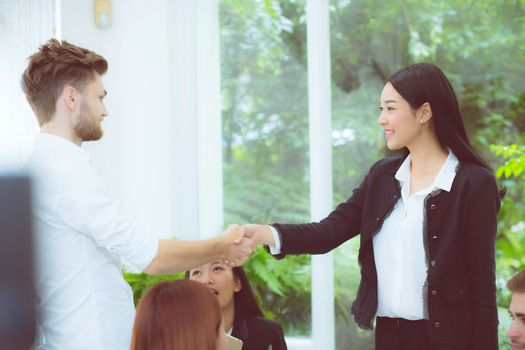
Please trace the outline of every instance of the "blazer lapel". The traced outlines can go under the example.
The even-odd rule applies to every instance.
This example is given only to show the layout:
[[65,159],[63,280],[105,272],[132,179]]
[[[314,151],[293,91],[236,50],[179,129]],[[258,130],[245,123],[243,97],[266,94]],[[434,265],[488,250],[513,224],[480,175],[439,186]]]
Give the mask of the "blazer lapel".
[[364,205],[363,212],[364,215],[362,219],[361,243],[361,247],[365,246],[369,241],[379,230],[385,218],[391,211],[394,207],[395,203],[399,200],[401,194],[400,189],[400,185],[395,177],[395,173],[400,165],[396,162],[387,170],[385,174],[377,174],[376,178],[377,180],[370,184],[370,188],[368,189],[372,195],[368,196],[367,201]]

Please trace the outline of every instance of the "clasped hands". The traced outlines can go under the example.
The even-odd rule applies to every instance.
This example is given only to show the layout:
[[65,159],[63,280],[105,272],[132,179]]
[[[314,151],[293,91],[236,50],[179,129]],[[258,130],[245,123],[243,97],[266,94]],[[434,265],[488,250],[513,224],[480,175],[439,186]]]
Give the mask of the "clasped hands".
[[222,236],[226,243],[226,248],[224,252],[224,256],[223,261],[230,266],[240,266],[246,261],[257,248],[257,244],[275,244],[271,230],[267,225],[247,224],[241,226],[241,225],[234,224],[229,226],[223,234]]

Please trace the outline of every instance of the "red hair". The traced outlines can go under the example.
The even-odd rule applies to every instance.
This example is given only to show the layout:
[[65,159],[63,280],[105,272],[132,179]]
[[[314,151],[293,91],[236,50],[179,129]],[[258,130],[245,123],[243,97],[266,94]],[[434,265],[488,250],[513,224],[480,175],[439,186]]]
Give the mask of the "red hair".
[[66,85],[70,85],[79,90],[83,90],[87,83],[95,79],[95,74],[103,75],[107,71],[108,63],[103,57],[89,50],[70,44],[64,40],[60,43],[57,39],[52,39],[40,47],[38,51],[29,58],[29,64],[22,77],[22,88],[28,101],[36,115],[39,125],[49,122],[56,110],[55,106],[59,96]]
[[222,319],[220,308],[216,296],[200,283],[188,280],[179,280],[160,282],[149,289],[142,297],[137,308],[131,343],[131,350],[166,350],[181,349],[204,350],[217,349],[219,332],[224,331],[220,328]]

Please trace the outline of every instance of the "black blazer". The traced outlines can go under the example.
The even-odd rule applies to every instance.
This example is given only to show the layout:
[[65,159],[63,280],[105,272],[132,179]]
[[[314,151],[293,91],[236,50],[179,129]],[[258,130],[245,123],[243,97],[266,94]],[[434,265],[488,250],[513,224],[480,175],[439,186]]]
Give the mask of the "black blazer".
[[[496,300],[495,269],[495,244],[497,217],[500,206],[500,199],[495,178],[490,171],[476,164],[460,163],[450,192],[434,191],[425,198],[424,244],[426,251],[428,272],[425,296],[427,300],[429,319],[426,323],[427,334],[435,349],[444,350],[474,349],[479,350],[498,350],[497,327],[498,323]],[[387,158],[376,163],[350,198],[320,222],[300,225],[274,224],[281,236],[282,252],[277,258],[282,258],[287,254],[320,254],[328,252],[354,236],[361,234],[358,260],[361,268],[361,280],[356,299],[351,309],[358,326],[371,330],[377,310],[377,274],[375,265],[372,238],[380,229],[384,220],[389,214],[400,197],[400,186],[394,175],[402,162],[403,158]]]
[[233,336],[242,340],[243,344],[242,350],[268,350],[270,346],[272,350],[286,350],[287,348],[284,338],[284,334],[280,325],[270,320],[256,316],[243,314],[243,313],[236,310],[233,324],[232,335]]

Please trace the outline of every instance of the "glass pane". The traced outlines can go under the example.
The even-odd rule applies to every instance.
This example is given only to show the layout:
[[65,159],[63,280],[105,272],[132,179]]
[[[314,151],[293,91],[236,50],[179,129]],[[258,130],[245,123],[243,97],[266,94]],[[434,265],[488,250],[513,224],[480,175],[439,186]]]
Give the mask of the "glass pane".
[[[305,1],[223,0],[220,4],[220,17],[222,108],[224,164],[224,207],[226,223],[270,223],[277,222],[294,223],[307,222],[309,218],[309,181],[307,89],[305,6]],[[292,256],[278,262],[261,250],[244,266],[260,298],[260,302],[268,317],[274,319],[282,325],[286,335],[309,335],[311,322],[310,289],[310,258],[305,256]]]
[[[441,67],[450,79],[456,91],[471,140],[477,149],[495,168],[503,162],[488,149],[491,144],[524,144],[525,86],[523,85],[525,56],[523,16],[525,12],[524,3],[499,0],[465,2],[460,0],[438,1],[407,0],[403,2],[331,0],[331,39],[334,191],[334,203],[339,203],[351,195],[351,190],[358,185],[372,163],[386,155],[384,137],[381,129],[377,124],[379,96],[385,81],[394,71],[411,63],[429,61]],[[349,310],[356,293],[359,277],[356,258],[358,244],[357,240],[341,246],[335,254],[336,325],[337,349],[373,349],[373,332],[357,330]],[[508,276],[513,268],[525,265],[523,248],[510,243],[524,240],[523,203],[524,182],[520,176],[505,181],[510,197],[500,211],[500,236],[498,240],[498,277]],[[500,306],[506,307],[502,289],[500,288]]]
[[[377,122],[379,93],[384,85],[384,78],[378,74],[373,65],[375,57],[370,57],[371,41],[375,37],[395,48],[395,43],[370,34],[365,23],[369,22],[365,16],[373,15],[376,9],[389,5],[376,1],[375,5],[368,6],[365,2],[353,2],[331,1],[330,13],[331,33],[332,102],[333,170],[334,206],[346,200],[351,194],[352,189],[358,186],[371,164],[382,157],[384,153],[383,136]],[[334,278],[336,330],[336,349],[346,349],[350,346],[355,349],[374,350],[374,332],[360,330],[356,325],[350,312],[351,305],[355,298],[360,278],[359,266],[357,260],[359,237],[345,243],[334,252]]]

